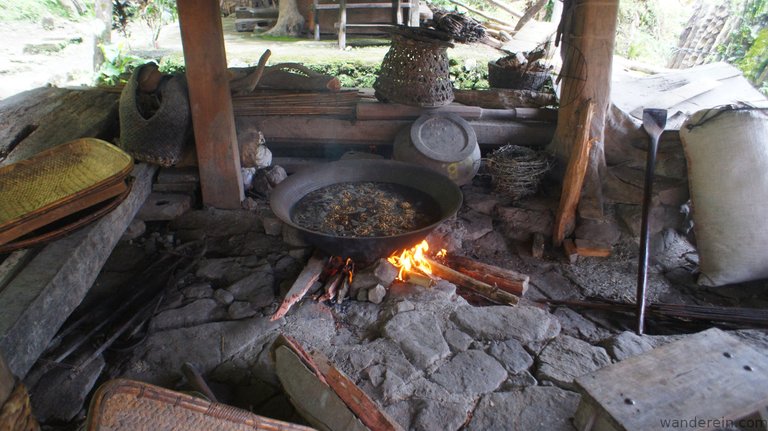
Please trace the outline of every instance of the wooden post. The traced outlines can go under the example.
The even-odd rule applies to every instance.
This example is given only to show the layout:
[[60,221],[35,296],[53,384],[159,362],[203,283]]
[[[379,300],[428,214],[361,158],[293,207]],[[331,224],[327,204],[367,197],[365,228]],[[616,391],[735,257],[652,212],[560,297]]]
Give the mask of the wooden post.
[[558,34],[561,38],[563,65],[560,74],[562,78],[561,99],[557,129],[548,149],[563,161],[568,161],[580,130],[578,111],[589,98],[595,103],[595,110],[590,125],[590,137],[597,140],[590,151],[590,159],[582,197],[579,206],[579,213],[583,218],[602,219],[602,191],[601,175],[605,170],[604,139],[605,118],[610,105],[610,92],[612,61],[618,11],[618,0],[571,0],[565,2]]
[[341,50],[345,49],[346,43],[347,9],[347,0],[340,0],[338,30],[338,43]]
[[244,195],[240,167],[240,160],[229,83],[222,28],[217,1],[178,0],[177,2],[186,70],[203,199],[205,205],[220,208],[240,208]]

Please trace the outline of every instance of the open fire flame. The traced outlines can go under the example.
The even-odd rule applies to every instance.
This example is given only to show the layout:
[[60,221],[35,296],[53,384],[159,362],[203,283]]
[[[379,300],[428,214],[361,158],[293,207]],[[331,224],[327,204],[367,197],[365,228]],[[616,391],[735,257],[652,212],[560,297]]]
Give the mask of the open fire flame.
[[[408,275],[415,272],[419,272],[428,276],[432,276],[432,269],[430,264],[426,257],[426,252],[430,249],[426,240],[422,240],[421,242],[412,248],[403,250],[399,255],[395,254],[389,257],[388,261],[397,268],[400,269],[396,280],[407,281]],[[440,257],[446,254],[446,249],[441,249],[436,256]]]

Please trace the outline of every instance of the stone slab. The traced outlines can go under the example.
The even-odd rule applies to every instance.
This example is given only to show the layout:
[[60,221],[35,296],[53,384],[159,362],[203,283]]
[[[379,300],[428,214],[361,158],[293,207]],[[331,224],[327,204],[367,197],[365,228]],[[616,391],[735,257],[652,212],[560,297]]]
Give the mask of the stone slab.
[[191,209],[192,204],[192,200],[190,196],[186,194],[172,193],[160,193],[152,192],[138,213],[136,217],[145,221],[168,221],[173,220]]
[[493,393],[485,396],[479,402],[472,419],[466,428],[468,431],[491,430],[533,430],[570,431],[574,429],[571,423],[570,419],[576,410],[580,398],[578,394],[553,387],[530,387],[519,391]]
[[0,350],[14,374],[23,378],[70,314],[80,303],[90,288],[108,257],[137,211],[150,193],[152,177],[157,167],[145,164],[137,164],[132,173],[135,179],[131,192],[124,202],[107,215],[82,229],[47,245],[0,293]]

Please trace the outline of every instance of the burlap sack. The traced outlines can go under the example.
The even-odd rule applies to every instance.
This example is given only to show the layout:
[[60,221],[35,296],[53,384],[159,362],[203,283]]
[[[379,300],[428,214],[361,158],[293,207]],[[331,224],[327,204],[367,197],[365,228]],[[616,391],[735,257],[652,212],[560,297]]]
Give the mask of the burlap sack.
[[758,279],[768,278],[768,230],[765,225],[768,218],[768,110],[720,108],[696,112],[681,128],[680,133],[687,158],[690,194],[693,206],[694,227],[700,259],[701,274],[698,281],[700,285],[716,286]]

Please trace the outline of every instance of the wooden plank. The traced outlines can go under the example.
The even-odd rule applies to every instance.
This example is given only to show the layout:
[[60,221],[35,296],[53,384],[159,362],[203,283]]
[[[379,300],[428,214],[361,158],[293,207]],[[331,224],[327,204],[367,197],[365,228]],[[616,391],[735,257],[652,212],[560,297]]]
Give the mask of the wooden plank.
[[310,289],[318,280],[326,263],[326,259],[322,258],[318,254],[314,254],[309,260],[287,293],[281,305],[270,318],[271,322],[277,320],[285,316],[291,307],[303,298]]
[[99,272],[128,225],[149,194],[156,166],[137,163],[132,174],[135,178],[131,191],[128,196],[115,210],[88,226],[63,238],[46,245],[0,293],[0,354],[4,355],[9,367],[16,376],[23,378],[72,311],[77,307],[95,280]]
[[581,256],[592,257],[608,257],[611,255],[612,251],[611,247],[601,244],[585,239],[578,239],[578,238],[574,241],[576,253]]
[[[583,394],[582,401],[585,405],[579,407],[575,420],[578,429],[649,430],[731,428],[723,423],[715,426],[714,421],[733,420],[747,416],[768,404],[768,357],[726,332],[714,328],[671,343],[641,355],[633,357],[577,379],[577,386]],[[581,410],[597,409],[597,415],[581,414]],[[591,415],[594,423],[591,428],[586,425]],[[666,427],[663,421],[671,421]]]
[[[350,143],[372,145],[392,145],[397,134],[402,128],[413,124],[408,120],[386,120],[356,121],[318,116],[238,116],[236,120],[238,130],[242,132],[248,130],[257,130],[262,131],[271,149],[273,143],[336,144]],[[549,123],[543,123],[485,120],[472,120],[468,121],[475,131],[479,145],[504,145],[510,142],[533,147],[542,147],[551,141],[556,126]]]
[[209,1],[179,0],[177,3],[185,62],[196,147],[200,171],[203,202],[207,206],[236,209],[240,208],[244,195],[240,167],[240,159],[232,105],[223,36],[223,31],[217,3]]
[[366,101],[362,101],[356,104],[355,116],[356,120],[389,120],[414,119],[426,114],[436,114],[451,113],[459,116],[466,120],[474,119],[511,120],[520,120],[543,121],[555,123],[557,119],[557,112],[553,110],[546,110],[534,108],[487,109],[474,106],[469,106],[453,103],[435,108],[423,108],[393,103],[385,103]]
[[565,238],[574,229],[576,212],[590,159],[590,151],[592,143],[590,139],[590,126],[595,105],[591,99],[582,105],[582,110],[578,112],[580,129],[575,141],[565,173],[563,183],[563,188],[554,226],[553,237],[553,246],[560,246]]
[[118,107],[119,93],[110,92],[99,89],[76,90],[51,87],[42,87],[15,95],[0,102],[0,165],[5,165],[20,161],[40,152],[66,142],[85,137],[94,137],[108,141],[112,141],[118,130]]

